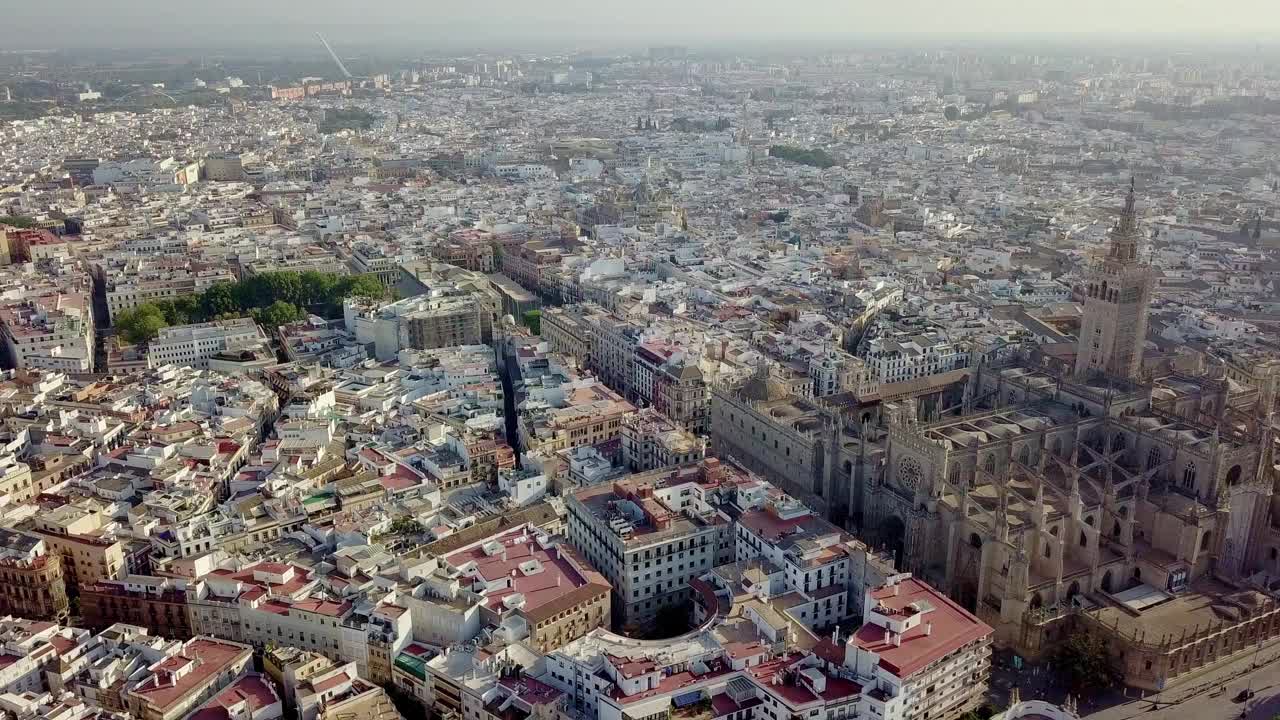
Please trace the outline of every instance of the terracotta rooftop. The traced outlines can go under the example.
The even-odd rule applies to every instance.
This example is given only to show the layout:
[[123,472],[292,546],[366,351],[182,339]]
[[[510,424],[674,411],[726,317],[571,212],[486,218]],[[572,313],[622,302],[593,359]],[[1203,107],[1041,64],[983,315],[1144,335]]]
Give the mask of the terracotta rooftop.
[[903,679],[933,662],[970,643],[993,633],[993,629],[950,599],[927,584],[915,578],[910,578],[897,583],[897,593],[890,586],[872,592],[872,597],[890,610],[901,611],[914,603],[926,602],[935,609],[925,615],[920,624],[903,635],[900,644],[895,646],[887,629],[871,623],[865,624],[851,636],[849,642],[880,655],[879,665]]

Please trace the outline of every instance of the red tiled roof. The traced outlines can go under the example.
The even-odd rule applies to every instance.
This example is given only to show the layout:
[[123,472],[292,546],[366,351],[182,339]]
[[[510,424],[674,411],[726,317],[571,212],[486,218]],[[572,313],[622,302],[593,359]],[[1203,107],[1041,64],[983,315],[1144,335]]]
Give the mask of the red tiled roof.
[[[163,711],[186,696],[197,688],[223,672],[242,657],[247,658],[251,655],[250,649],[240,645],[202,637],[189,641],[180,655],[168,658],[160,664],[159,668],[142,683],[129,691],[130,695],[137,696]],[[180,677],[176,676],[173,671],[192,661],[196,664]]]
[[900,644],[891,643],[886,629],[870,623],[863,625],[849,640],[860,647],[879,654],[881,666],[903,679],[965,645],[993,633],[993,629],[985,623],[924,582],[914,578],[898,582],[896,595],[892,587],[878,589],[872,593],[872,597],[891,610],[901,610],[916,602],[927,601],[935,609],[923,616],[920,624],[903,635]]

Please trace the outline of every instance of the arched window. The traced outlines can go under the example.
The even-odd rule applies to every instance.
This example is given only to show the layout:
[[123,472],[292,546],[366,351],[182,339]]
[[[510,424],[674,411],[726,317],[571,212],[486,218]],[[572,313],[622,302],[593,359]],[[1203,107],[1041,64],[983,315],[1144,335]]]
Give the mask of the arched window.
[[1147,457],[1147,469],[1150,470],[1156,468],[1161,462],[1161,450],[1159,446],[1152,446],[1149,450]]
[[982,545],[982,541],[980,537],[977,533],[971,533],[969,540],[971,547],[976,549],[980,549]]
[[1039,593],[1034,593],[1029,604],[1032,609],[1038,609],[1042,607],[1043,601]]
[[1117,434],[1113,439],[1111,448],[1112,452],[1117,452],[1126,449],[1126,437],[1122,434]]
[[1101,583],[1101,589],[1105,592],[1111,593],[1112,589],[1112,570],[1107,570],[1104,574]]
[[1054,526],[1050,528],[1050,533],[1051,535],[1056,537],[1058,535],[1059,531],[1059,527],[1058,526]]
[[1206,551],[1209,549],[1212,539],[1212,531],[1205,533],[1202,537],[1200,545],[1200,551]]
[[1088,539],[1086,533],[1082,530],[1079,537],[1079,545],[1082,547],[1088,547]]
[[1052,559],[1052,554],[1051,545],[1047,542],[1044,547],[1044,557],[1047,559]]
[[1025,445],[1019,450],[1018,460],[1022,465],[1030,465],[1030,451],[1029,446]]
[[1133,579],[1138,582],[1141,582],[1142,578],[1142,574],[1140,568],[1135,567],[1132,574]]
[[1118,521],[1113,524],[1113,533],[1112,531],[1113,538],[1119,538],[1121,534],[1122,530],[1120,523]]
[[1232,467],[1227,473],[1226,480],[1229,487],[1232,487],[1236,485],[1240,482],[1242,474],[1242,467],[1237,464]]
[[1062,446],[1062,439],[1060,436],[1054,438],[1052,446],[1052,451],[1055,456],[1062,456],[1063,451]]
[[1080,594],[1080,587],[1078,581],[1073,581],[1069,587],[1067,595],[1068,599],[1071,599],[1075,597]]
[[1123,505],[1119,509],[1118,513],[1121,519],[1128,517],[1128,507]]
[[989,474],[994,474],[996,467],[996,462],[994,454],[988,454],[984,462],[984,470]]
[[1187,465],[1185,466],[1182,481],[1182,487],[1185,489],[1193,489],[1195,485],[1197,470],[1194,462],[1188,461]]

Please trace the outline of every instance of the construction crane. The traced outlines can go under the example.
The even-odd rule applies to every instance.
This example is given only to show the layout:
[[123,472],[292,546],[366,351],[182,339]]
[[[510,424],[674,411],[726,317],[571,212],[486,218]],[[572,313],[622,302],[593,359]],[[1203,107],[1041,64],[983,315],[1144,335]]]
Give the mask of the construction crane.
[[345,78],[345,79],[350,80],[354,79],[352,74],[350,73],[322,33],[318,31],[315,34],[323,44]]

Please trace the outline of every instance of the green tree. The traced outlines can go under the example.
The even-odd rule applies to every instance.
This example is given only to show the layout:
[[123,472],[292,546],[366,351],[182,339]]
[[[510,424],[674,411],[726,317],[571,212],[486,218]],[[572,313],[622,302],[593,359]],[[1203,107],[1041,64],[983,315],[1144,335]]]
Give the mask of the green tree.
[[954,105],[948,105],[944,107],[944,116],[947,121],[954,122],[960,118],[960,113],[959,108]]
[[530,310],[522,313],[522,323],[527,327],[536,335],[540,335],[540,324],[541,312],[538,310]]
[[200,305],[202,315],[207,318],[212,318],[230,313],[240,313],[242,306],[237,296],[241,294],[236,290],[240,283],[228,283],[224,282],[215,284],[206,290],[201,297]]
[[297,321],[302,315],[301,311],[293,304],[278,299],[268,307],[254,310],[254,317],[256,321],[267,327],[274,328]]
[[1072,634],[1067,641],[1061,645],[1055,656],[1055,665],[1059,672],[1075,692],[1097,692],[1111,687],[1119,681],[1118,675],[1111,666],[1106,643],[1096,635],[1081,632]]
[[6,225],[17,228],[28,229],[37,227],[37,222],[32,218],[24,216],[10,216],[0,216],[0,225]]
[[354,296],[378,299],[386,296],[386,289],[375,275],[368,274],[344,276],[339,282],[338,291],[339,299]]
[[300,304],[304,306],[328,302],[333,295],[337,277],[333,274],[314,271],[306,271],[301,273],[299,277],[300,291]]
[[836,161],[829,154],[820,149],[808,149],[792,146],[775,145],[770,147],[769,156],[779,158],[796,163],[824,169],[836,166]]
[[122,311],[116,314],[114,324],[121,337],[131,344],[140,344],[148,342],[158,335],[159,331],[168,325],[161,309],[152,303],[145,303],[135,308]]
[[408,516],[398,518],[392,522],[389,532],[394,535],[417,535],[423,533],[424,529],[420,522]]

